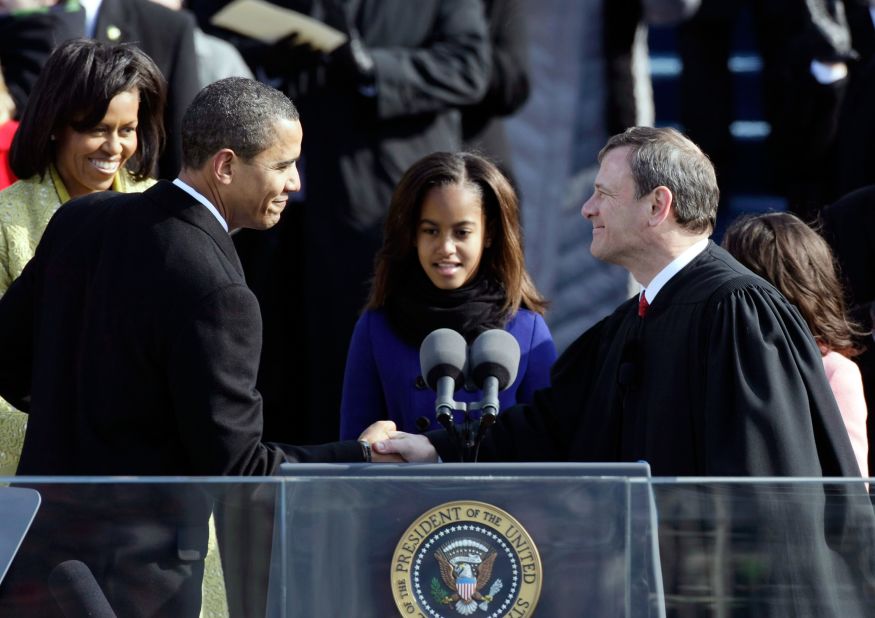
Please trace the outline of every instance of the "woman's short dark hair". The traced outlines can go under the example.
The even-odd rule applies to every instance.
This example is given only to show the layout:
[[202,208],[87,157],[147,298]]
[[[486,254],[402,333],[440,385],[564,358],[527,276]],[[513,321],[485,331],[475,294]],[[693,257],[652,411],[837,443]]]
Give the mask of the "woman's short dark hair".
[[165,139],[163,120],[166,91],[166,81],[152,60],[142,51],[130,44],[109,44],[87,39],[74,39],[61,44],[49,57],[38,78],[25,106],[10,152],[10,166],[19,178],[25,179],[37,175],[44,176],[49,167],[56,159],[56,142],[52,138],[69,126],[78,132],[94,128],[105,116],[110,102],[116,95],[135,89],[139,91],[138,132],[138,147],[126,166],[137,179],[148,177],[154,170]]
[[494,164],[479,155],[466,152],[453,153],[437,152],[418,160],[405,173],[397,185],[391,200],[384,231],[384,243],[377,255],[375,273],[367,308],[381,308],[392,293],[405,283],[401,280],[405,264],[418,258],[414,245],[423,203],[429,191],[434,188],[455,185],[469,187],[481,196],[486,223],[486,237],[490,241],[484,249],[480,267],[502,284],[506,294],[505,313],[511,316],[522,306],[542,314],[546,308],[546,301],[540,295],[526,270],[517,195],[509,182]]
[[749,269],[772,283],[801,313],[818,344],[830,351],[836,351],[848,357],[860,352],[857,342],[864,334],[861,328],[848,317],[843,290],[832,251],[823,237],[796,216],[788,213],[768,213],[743,217],[737,220],[727,229],[722,242],[724,248]]

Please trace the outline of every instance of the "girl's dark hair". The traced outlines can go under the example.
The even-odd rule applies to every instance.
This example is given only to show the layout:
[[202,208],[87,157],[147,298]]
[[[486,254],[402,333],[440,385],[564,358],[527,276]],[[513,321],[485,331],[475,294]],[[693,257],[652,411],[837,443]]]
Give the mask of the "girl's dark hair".
[[794,215],[787,213],[770,213],[740,218],[726,230],[722,244],[733,256],[754,272],[771,282],[786,298],[798,308],[820,347],[851,357],[862,352],[855,339],[865,334],[860,327],[848,318],[843,289],[838,276],[835,260],[828,244],[816,231]]
[[136,151],[127,164],[129,171],[138,179],[146,178],[153,172],[164,143],[163,117],[166,94],[166,82],[160,71],[149,57],[135,46],[128,44],[107,44],[87,39],[74,39],[61,44],[49,57],[38,78],[25,106],[10,150],[10,165],[17,177],[24,179],[37,175],[44,176],[49,167],[56,159],[56,142],[51,138],[69,126],[77,131],[86,131],[96,126],[104,117],[111,100],[118,94],[135,89],[139,91],[139,103]]
[[466,152],[453,153],[437,152],[420,159],[406,171],[394,191],[384,229],[384,242],[375,259],[375,272],[367,308],[372,309],[383,307],[388,299],[403,283],[402,278],[403,266],[414,257],[416,250],[414,246],[423,203],[428,192],[433,188],[454,185],[470,187],[481,196],[486,222],[486,237],[491,242],[484,249],[480,267],[503,286],[506,296],[504,312],[511,316],[521,307],[543,314],[547,305],[545,299],[539,294],[525,268],[518,199],[510,183],[494,164],[479,155]]

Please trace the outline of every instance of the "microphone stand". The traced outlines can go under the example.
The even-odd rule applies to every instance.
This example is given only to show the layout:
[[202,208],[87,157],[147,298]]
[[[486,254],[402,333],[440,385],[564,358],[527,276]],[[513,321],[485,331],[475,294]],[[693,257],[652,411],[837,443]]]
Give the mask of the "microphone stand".
[[[497,394],[492,401],[487,395],[481,402],[473,402],[469,404],[453,400],[445,402],[436,406],[436,419],[445,429],[460,453],[460,461],[476,463],[478,459],[480,445],[489,428],[494,424],[498,411]],[[461,425],[461,433],[453,422],[452,411],[460,411],[464,413],[464,420]],[[470,413],[477,410],[483,410],[479,418],[474,418]]]
[[497,378],[493,376],[487,376],[484,381],[483,388],[483,398],[479,404],[472,406],[474,409],[478,408],[482,410],[473,444],[474,453],[472,461],[476,462],[479,456],[479,451],[480,445],[488,430],[494,423],[497,417],[500,405],[498,397],[499,387],[499,383]]
[[[437,423],[445,428],[452,443],[457,446],[462,462],[477,462],[480,446],[489,427],[493,425],[499,410],[500,379],[510,384],[514,381],[519,362],[519,344],[513,336],[503,330],[491,329],[479,334],[469,350],[463,337],[454,330],[443,328],[428,333],[420,346],[420,365],[427,384],[436,391],[435,410]],[[463,376],[472,378],[483,390],[483,398],[478,402],[467,403],[455,401],[453,396]],[[457,410],[464,413],[463,421],[457,429],[452,414]],[[466,367],[471,362],[474,372],[469,376]],[[476,410],[483,410],[476,419],[471,413]]]

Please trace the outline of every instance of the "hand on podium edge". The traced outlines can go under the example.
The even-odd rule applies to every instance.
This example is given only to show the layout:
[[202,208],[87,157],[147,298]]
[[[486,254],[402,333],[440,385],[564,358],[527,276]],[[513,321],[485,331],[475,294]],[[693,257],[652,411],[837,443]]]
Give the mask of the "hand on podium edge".
[[374,460],[377,461],[376,457],[400,456],[407,463],[433,463],[438,462],[438,455],[436,449],[425,436],[395,431],[386,439],[372,443],[372,448],[375,455]]

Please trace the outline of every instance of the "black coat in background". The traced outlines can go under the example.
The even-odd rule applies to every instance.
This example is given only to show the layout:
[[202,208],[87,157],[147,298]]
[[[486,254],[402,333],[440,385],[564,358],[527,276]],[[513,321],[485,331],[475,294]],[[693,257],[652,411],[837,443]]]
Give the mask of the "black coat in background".
[[81,37],[84,31],[85,13],[81,8],[68,9],[60,7],[55,7],[49,10],[21,15],[0,15],[0,68],[11,96],[16,105],[16,117],[20,117],[31,91],[42,68],[54,48],[59,44],[71,38]]
[[181,168],[181,120],[189,104],[200,89],[194,40],[195,21],[192,16],[184,11],[174,11],[151,0],[103,0],[98,13],[94,38],[101,41],[114,43],[127,42],[134,43],[150,56],[167,80],[168,88],[167,106],[165,114],[165,128],[167,132],[167,144],[159,163],[159,178],[174,179]]
[[[255,384],[261,345],[261,321],[257,301],[247,286],[231,238],[204,205],[165,181],[142,194],[97,193],[68,203],[51,220],[31,262],[0,300],[0,395],[30,414],[18,475],[199,476],[273,474],[283,461],[362,460],[357,442],[303,448],[262,443],[262,401]],[[40,487],[44,505],[0,593],[0,616],[11,604],[13,615],[50,615],[54,604],[44,588],[48,572],[61,561],[79,558],[91,568],[119,616],[197,616],[211,497],[193,486],[100,486]]]
[[620,133],[629,127],[639,124],[638,108],[641,104],[636,100],[634,68],[635,38],[643,17],[643,9],[641,0],[605,0],[602,9],[602,44],[605,66],[605,82],[606,96],[603,122],[608,135]]
[[850,66],[851,76],[841,113],[831,172],[834,176],[831,199],[837,199],[857,189],[875,183],[875,105],[875,28],[868,6],[861,2],[847,1],[846,6],[854,49],[860,56],[859,60]]
[[494,160],[508,177],[512,177],[512,158],[502,118],[512,114],[521,108],[528,98],[530,90],[528,50],[525,28],[525,15],[523,2],[519,0],[486,0],[484,4],[492,49],[492,67],[485,96],[476,104],[462,108],[463,147],[480,152]]
[[821,218],[824,236],[830,244],[840,267],[840,272],[844,280],[850,306],[855,316],[862,321],[868,317],[869,306],[875,299],[875,184],[855,190],[824,209]]
[[828,84],[820,84],[811,73],[811,60],[826,62],[847,61],[851,57],[850,36],[842,11],[831,11],[834,3],[828,0],[734,0],[703,0],[700,9],[678,28],[678,42],[683,68],[681,79],[681,121],[686,133],[714,162],[724,198],[739,190],[748,179],[738,142],[729,131],[735,117],[734,98],[735,87],[728,63],[736,24],[745,8],[750,11],[759,54],[762,58],[763,115],[771,128],[767,141],[769,191],[785,196],[790,210],[807,219],[828,201],[829,175],[841,108],[847,85],[847,79]]

